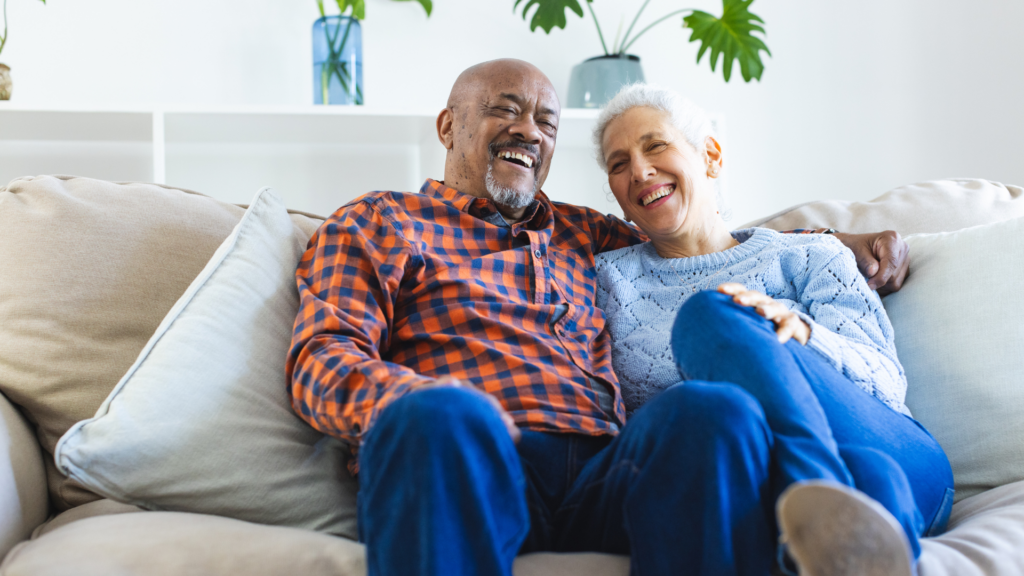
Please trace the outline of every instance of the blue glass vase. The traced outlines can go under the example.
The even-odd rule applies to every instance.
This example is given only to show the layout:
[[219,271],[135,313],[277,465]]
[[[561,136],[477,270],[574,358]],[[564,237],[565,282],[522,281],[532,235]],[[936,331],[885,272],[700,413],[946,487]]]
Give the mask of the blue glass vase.
[[314,21],[312,34],[313,50],[314,104],[347,105],[363,105],[363,89],[361,27],[357,19],[346,16],[326,16]]

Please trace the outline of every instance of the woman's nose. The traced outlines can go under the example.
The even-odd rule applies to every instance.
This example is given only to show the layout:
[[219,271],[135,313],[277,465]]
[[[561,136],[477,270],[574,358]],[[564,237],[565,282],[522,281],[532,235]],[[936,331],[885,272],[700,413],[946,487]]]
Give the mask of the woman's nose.
[[642,159],[634,160],[632,164],[633,180],[636,182],[643,182],[651,178],[656,172],[655,168],[650,163]]

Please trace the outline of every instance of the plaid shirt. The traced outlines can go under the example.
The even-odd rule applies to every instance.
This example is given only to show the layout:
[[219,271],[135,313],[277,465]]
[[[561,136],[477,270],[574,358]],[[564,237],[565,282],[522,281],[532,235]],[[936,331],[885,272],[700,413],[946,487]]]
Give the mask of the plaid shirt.
[[301,302],[286,368],[295,410],[315,428],[357,446],[382,410],[417,386],[443,376],[455,377],[497,397],[519,426],[534,430],[598,435],[615,434],[625,421],[625,412],[613,370],[604,313],[595,306],[595,254],[645,241],[636,229],[617,218],[585,208],[550,201],[541,191],[521,222],[507,226],[490,200],[467,195],[429,179],[419,193],[371,192],[337,210],[314,234],[296,272]]

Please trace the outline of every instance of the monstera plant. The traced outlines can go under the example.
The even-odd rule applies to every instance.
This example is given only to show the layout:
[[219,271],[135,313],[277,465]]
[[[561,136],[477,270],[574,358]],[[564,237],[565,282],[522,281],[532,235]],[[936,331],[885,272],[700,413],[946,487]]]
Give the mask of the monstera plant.
[[[12,80],[10,74],[10,68],[2,63],[0,63],[0,100],[9,100],[12,90]],[[7,18],[7,0],[3,1],[3,20],[4,22],[3,33],[0,37],[0,53],[1,55],[9,36]],[[45,4],[45,0],[40,0]]]
[[[610,50],[591,4],[594,0],[515,0],[514,10],[520,9],[524,20],[529,19],[531,30],[542,29],[549,34],[555,27],[564,29],[567,24],[566,10],[570,10],[580,17],[585,17],[581,3],[585,5],[596,27],[604,55],[593,58],[574,68],[569,93],[569,106],[597,107],[609,99],[623,83],[644,80],[638,57],[627,54],[629,48],[642,36],[654,27],[675,17],[679,18],[682,28],[690,30],[690,42],[701,42],[697,57],[697,64],[710,49],[710,63],[712,71],[716,71],[721,56],[722,73],[726,82],[731,79],[734,65],[737,61],[741,75],[746,82],[761,78],[764,68],[760,52],[771,54],[763,39],[755,33],[765,35],[763,20],[748,10],[754,0],[724,0],[721,17],[691,8],[679,9],[655,19],[634,33],[650,0],[644,0],[624,35],[617,33]],[[591,98],[589,87],[600,93]]]

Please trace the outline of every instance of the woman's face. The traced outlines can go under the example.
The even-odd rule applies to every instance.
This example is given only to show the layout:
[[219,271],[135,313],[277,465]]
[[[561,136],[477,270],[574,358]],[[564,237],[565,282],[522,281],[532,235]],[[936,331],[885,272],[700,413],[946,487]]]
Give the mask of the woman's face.
[[721,166],[721,152],[716,141],[709,137],[706,150],[697,151],[670,122],[668,114],[648,107],[637,107],[629,110],[608,124],[603,135],[603,146],[610,187],[627,219],[635,223],[654,241],[700,232],[710,224],[710,220],[717,217],[713,179]]

